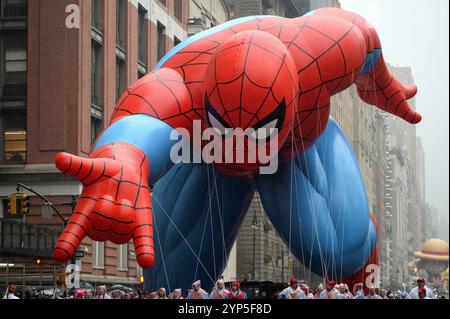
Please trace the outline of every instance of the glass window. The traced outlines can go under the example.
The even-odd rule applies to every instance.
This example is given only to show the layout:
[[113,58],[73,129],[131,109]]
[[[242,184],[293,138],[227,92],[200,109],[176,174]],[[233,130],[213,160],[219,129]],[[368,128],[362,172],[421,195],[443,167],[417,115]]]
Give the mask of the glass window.
[[92,43],[92,76],[91,80],[92,90],[92,97],[91,95],[92,100],[92,104],[96,106],[102,106],[102,100],[101,79],[102,65],[101,46],[97,42],[93,40]]
[[144,73],[139,70],[138,71],[138,79],[140,79],[146,75],[146,73]]
[[25,163],[26,159],[26,143],[27,131],[4,131],[5,151],[5,163]]
[[128,268],[128,244],[126,244],[118,246],[118,269],[123,270],[127,270]]
[[167,1],[165,0],[159,0],[160,3],[164,6],[168,5],[167,4]]
[[100,134],[103,129],[103,123],[102,119],[95,116],[91,116],[91,144],[94,144],[97,138]]
[[125,26],[126,10],[125,1],[123,0],[116,0],[117,6],[117,12],[116,10],[117,16],[117,46],[118,44],[121,48],[125,47]]
[[22,31],[6,31],[0,39],[3,39],[2,43],[3,51],[1,55],[2,57],[2,63],[1,68],[3,73],[1,77],[2,87],[2,96],[6,98],[13,98],[26,97],[27,69],[27,39],[26,32]]
[[117,69],[116,72],[116,99],[117,101],[121,97],[125,90],[125,61],[117,57],[116,62]]
[[157,23],[157,27],[158,39],[157,37],[158,43],[157,47],[158,49],[158,61],[162,59],[166,53],[166,28],[159,22]]
[[101,31],[102,10],[102,5],[101,0],[92,0],[92,26],[98,30]]
[[146,21],[148,12],[141,6],[139,6],[139,27],[138,34],[139,40],[138,38],[139,52],[139,58],[140,62],[146,64],[148,59],[147,58],[148,37],[146,25]]
[[0,10],[2,16],[10,18],[13,17],[26,17],[28,14],[28,0],[2,0],[1,2],[1,6]]
[[177,19],[181,22],[182,22],[183,18],[183,0],[174,0],[174,14]]
[[27,123],[26,116],[26,110],[5,110],[0,113],[0,130],[2,133],[0,139],[2,142],[0,148],[2,154],[0,161],[6,164],[22,164],[26,162],[27,135],[26,124]]
[[100,242],[94,241],[93,244],[93,267],[102,268],[104,267],[105,253],[105,251],[104,242]]

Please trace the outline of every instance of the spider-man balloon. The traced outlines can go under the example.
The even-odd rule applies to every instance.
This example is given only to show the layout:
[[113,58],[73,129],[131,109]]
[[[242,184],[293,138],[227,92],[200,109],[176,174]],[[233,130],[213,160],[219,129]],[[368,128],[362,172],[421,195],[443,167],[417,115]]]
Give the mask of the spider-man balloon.
[[[212,286],[222,273],[242,222],[255,192],[259,193],[266,212],[274,225],[296,257],[315,272],[326,277],[349,282],[361,282],[374,271],[367,265],[378,264],[376,246],[376,225],[370,213],[363,183],[351,147],[339,127],[330,117],[330,97],[355,84],[362,100],[413,124],[419,123],[422,117],[409,107],[407,100],[416,95],[416,86],[403,86],[389,72],[384,61],[378,36],[374,29],[360,16],[343,10],[326,8],[295,19],[267,16],[248,17],[231,21],[191,37],[169,52],[150,73],[128,89],[118,103],[109,126],[98,139],[89,158],[81,158],[64,153],[56,156],[56,165],[63,172],[79,179],[84,186],[77,208],[55,248],[55,259],[62,262],[68,260],[86,235],[97,241],[111,241],[120,245],[133,239],[139,265],[146,269],[147,290],[164,286],[170,288],[188,288],[195,279],[201,279],[205,288]],[[245,161],[215,161],[211,164],[172,164],[171,151],[178,141],[173,139],[173,129],[189,136],[205,132],[212,127],[223,145],[232,140],[231,155],[244,154]],[[274,144],[280,164],[277,171],[272,175],[259,174],[263,162],[259,156],[250,160],[250,148],[272,150]],[[237,129],[250,130],[239,149],[228,133]],[[202,143],[193,146],[194,152],[201,152],[206,145]],[[202,125],[193,125],[197,119]]]

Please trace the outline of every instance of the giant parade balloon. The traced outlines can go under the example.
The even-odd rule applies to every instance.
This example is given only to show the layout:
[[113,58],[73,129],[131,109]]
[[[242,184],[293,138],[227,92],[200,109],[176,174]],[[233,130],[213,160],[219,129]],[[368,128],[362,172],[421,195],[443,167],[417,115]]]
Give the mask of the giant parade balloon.
[[366,278],[374,273],[377,266],[377,226],[369,208],[365,187],[351,146],[339,126],[330,116],[330,97],[354,85],[363,101],[416,125],[422,117],[409,107],[408,101],[417,94],[415,85],[403,85],[387,70],[378,33],[365,19],[353,13],[338,9],[324,8],[294,19],[271,16],[252,16],[233,20],[190,37],[170,51],[150,73],[128,88],[116,105],[110,124],[96,140],[88,159],[64,153],[56,155],[55,164],[62,172],[79,180],[83,188],[78,204],[54,251],[54,258],[62,263],[69,260],[86,235],[96,241],[109,241],[121,245],[133,239],[138,264],[145,269],[145,289],[152,290],[161,287],[188,289],[199,278],[205,288],[211,288],[224,271],[230,252],[254,194],[258,192],[267,215],[294,255],[315,273],[330,279],[366,283]]

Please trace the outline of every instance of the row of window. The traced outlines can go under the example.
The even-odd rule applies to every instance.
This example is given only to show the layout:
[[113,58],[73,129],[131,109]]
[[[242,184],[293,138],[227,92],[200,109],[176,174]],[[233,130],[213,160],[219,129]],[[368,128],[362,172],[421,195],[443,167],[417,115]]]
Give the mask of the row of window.
[[4,0],[0,1],[0,17],[5,19],[19,17],[26,17],[28,14],[28,0]]
[[[27,67],[27,34],[26,29],[18,29],[4,28],[0,30],[0,101],[1,105],[0,112],[0,164],[6,163],[8,164],[23,163],[26,158],[26,141],[27,137],[26,126]],[[13,24],[15,20],[26,21],[28,10],[28,0],[0,0],[0,20],[7,21]]]
[[[91,102],[92,106],[91,111],[91,138],[93,143],[103,128],[103,115],[104,109],[102,91],[103,79],[102,75],[103,65],[102,53],[103,47],[103,0],[92,0],[92,24],[93,32],[96,36],[92,40],[92,93]],[[116,70],[116,99],[117,101],[126,89],[126,57],[127,53],[126,48],[127,3],[127,0],[116,0],[116,23],[117,27],[116,32],[117,45]],[[147,24],[148,12],[143,6],[139,5],[138,10],[138,79],[146,75],[148,70],[149,38]],[[158,21],[157,26],[157,60],[159,60],[167,53],[166,36],[166,27]],[[182,19],[183,5],[183,0],[176,0],[174,3],[176,16],[180,20]],[[162,5],[167,6],[166,1],[160,1]],[[176,39],[175,45],[181,42]]]
[[[181,22],[183,19],[183,1],[185,0],[174,0],[174,16]],[[167,7],[167,1],[165,0],[159,0],[159,1],[163,6]]]
[[[1,101],[0,120],[0,164],[26,163],[26,140],[27,136],[26,109],[27,83],[27,30],[9,30],[0,30],[0,97]],[[93,143],[103,128],[104,116],[103,93],[103,28],[104,12],[103,7],[106,3],[102,0],[92,0],[92,21],[93,37],[92,41],[91,108],[91,138]],[[126,41],[127,7],[128,0],[116,0],[117,10],[117,50],[116,67],[117,71],[116,86],[116,99],[117,101],[126,89]],[[139,48],[138,53],[138,78],[143,77],[148,72],[149,37],[146,23],[148,16],[147,10],[139,4],[138,39]],[[28,0],[0,0],[0,19],[26,19],[28,8]],[[164,25],[158,22],[157,27],[157,59],[159,60],[167,53],[166,36],[166,29]],[[175,16],[182,21],[183,0],[174,0]],[[162,5],[167,6],[166,1],[160,1]],[[175,38],[175,46],[181,41]]]

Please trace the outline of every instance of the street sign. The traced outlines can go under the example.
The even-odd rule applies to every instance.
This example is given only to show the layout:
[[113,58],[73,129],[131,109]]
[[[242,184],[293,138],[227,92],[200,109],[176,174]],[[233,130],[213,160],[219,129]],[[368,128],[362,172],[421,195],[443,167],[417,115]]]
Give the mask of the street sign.
[[44,203],[41,210],[41,217],[44,219],[49,219],[53,217],[52,214],[52,210],[49,204],[48,203]]
[[74,257],[79,258],[83,258],[85,256],[85,252],[83,251],[75,251],[74,256]]

